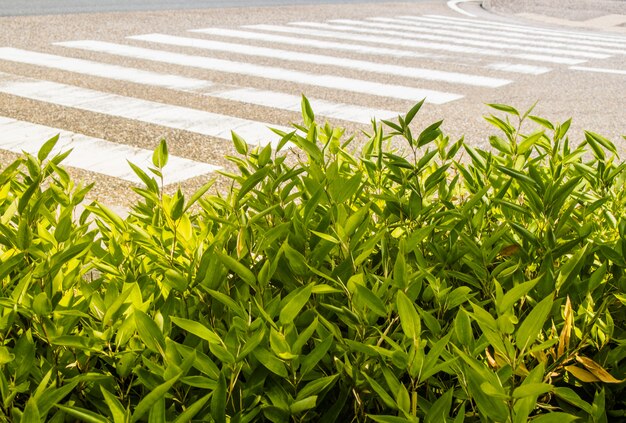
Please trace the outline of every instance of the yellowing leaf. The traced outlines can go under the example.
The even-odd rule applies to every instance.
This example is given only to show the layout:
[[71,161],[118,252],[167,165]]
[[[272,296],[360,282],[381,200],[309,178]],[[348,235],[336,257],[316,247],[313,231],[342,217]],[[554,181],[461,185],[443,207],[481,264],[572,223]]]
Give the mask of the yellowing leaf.
[[600,380],[595,376],[591,373],[586,370],[576,366],[571,365],[565,367],[565,371],[566,370],[578,379],[583,382],[589,383],[594,382],[599,382]]
[[589,372],[593,374],[596,378],[605,383],[620,383],[625,380],[619,380],[615,378],[604,369],[601,365],[589,358],[581,356],[577,356],[576,358],[578,362],[582,364]]
[[557,357],[561,357],[565,353],[569,347],[570,336],[573,325],[573,312],[571,302],[568,295],[567,298],[565,308],[565,321],[559,339],[559,343],[557,353]]

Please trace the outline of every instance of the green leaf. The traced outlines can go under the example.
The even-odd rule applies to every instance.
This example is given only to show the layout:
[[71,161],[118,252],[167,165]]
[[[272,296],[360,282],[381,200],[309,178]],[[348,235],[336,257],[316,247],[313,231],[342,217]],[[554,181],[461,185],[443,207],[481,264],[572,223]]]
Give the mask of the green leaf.
[[567,413],[559,412],[550,412],[533,419],[529,422],[536,423],[568,423],[579,419],[579,417]]
[[252,353],[255,358],[265,367],[273,373],[281,377],[286,378],[288,377],[288,373],[283,362],[279,359],[271,352],[264,348],[257,348]]
[[15,354],[11,353],[8,348],[4,346],[0,346],[0,365],[4,365],[8,363],[13,361],[15,358]]
[[519,386],[514,390],[512,394],[513,398],[521,398],[529,396],[539,396],[551,392],[554,388],[552,385],[544,383],[531,383],[529,384],[524,384]]
[[361,299],[369,309],[377,315],[381,317],[385,317],[387,315],[387,311],[384,304],[381,299],[374,294],[371,290],[366,287],[362,285],[357,283],[356,285],[356,293],[357,297]]
[[178,317],[172,316],[170,318],[174,324],[190,333],[194,334],[200,338],[208,341],[215,344],[222,344],[222,340],[216,333],[209,329],[205,326],[198,322]]
[[302,287],[295,291],[288,301],[282,308],[280,312],[279,318],[280,324],[286,325],[294,320],[308,301],[311,295],[313,284],[309,284],[303,287]]
[[363,375],[371,387],[374,391],[387,407],[395,410],[398,408],[396,402],[382,386],[375,380],[366,374],[364,372]]
[[553,124],[549,121],[546,119],[536,116],[531,115],[529,118],[530,119],[544,127],[548,129],[553,130],[555,129]]
[[233,142],[235,148],[238,153],[245,156],[247,154],[248,150],[248,145],[245,140],[233,131],[231,129],[231,135]]
[[73,417],[83,422],[90,423],[110,423],[107,419],[100,415],[92,411],[82,408],[74,406],[70,407],[65,406],[58,404],[55,406],[66,414]]
[[27,402],[23,412],[22,417],[20,423],[41,423],[41,417],[35,400],[31,397]]
[[[439,128],[444,121],[439,121],[432,124],[421,132],[418,138],[417,145],[419,148],[431,142],[437,138],[441,133]],[[421,165],[417,167],[423,167]]]
[[148,423],[166,423],[165,410],[165,399],[166,398],[162,397],[157,400],[151,408],[149,412]]
[[256,278],[252,271],[232,257],[226,254],[219,252],[215,252],[225,266],[231,271],[238,275],[241,279],[249,285],[254,287],[256,283]]
[[306,96],[302,95],[301,104],[301,110],[304,123],[307,127],[312,125],[315,121],[315,116],[312,108],[309,101]]
[[404,334],[415,342],[419,341],[419,338],[421,334],[421,324],[419,315],[412,301],[407,297],[405,293],[401,291],[397,291],[396,302],[401,325]]
[[498,309],[498,314],[503,314],[509,310],[515,303],[521,299],[539,282],[540,278],[530,281],[518,284],[508,291],[507,291],[500,302],[496,304]]
[[570,388],[566,387],[554,387],[554,394],[558,397],[567,402],[581,409],[590,415],[592,413],[592,409],[591,405],[587,402],[581,399],[579,395],[575,391]]
[[503,153],[507,154],[511,154],[512,152],[509,144],[507,143],[499,137],[495,136],[490,136],[489,139],[491,146]]
[[161,139],[159,144],[153,153],[152,157],[152,161],[153,165],[159,169],[165,167],[168,161],[168,152],[167,145],[165,139]]
[[315,367],[320,360],[325,357],[328,351],[333,343],[333,335],[329,335],[310,352],[302,358],[301,363],[301,371],[302,375],[305,375],[315,368]]
[[334,385],[337,380],[340,376],[338,373],[334,375],[325,377],[313,380],[308,383],[302,388],[298,392],[296,399],[297,400],[303,399],[312,396],[318,396],[320,393]]
[[412,423],[412,421],[405,418],[389,415],[375,415],[367,414],[367,417],[372,420],[378,423]]
[[182,372],[154,388],[138,403],[133,412],[131,420],[133,423],[137,421],[147,413],[156,403],[158,401],[165,397],[171,388],[178,380],[182,376]]
[[226,423],[226,410],[227,392],[227,388],[225,376],[223,370],[219,376],[216,389],[213,391],[213,395],[211,399],[211,415],[215,423]]
[[165,339],[161,331],[152,318],[151,318],[145,313],[139,310],[135,310],[134,317],[136,326],[142,341],[148,349],[158,353],[165,351]]
[[43,144],[43,145],[39,150],[37,154],[38,159],[41,163],[42,162],[48,157],[50,153],[57,143],[59,139],[59,134],[57,134],[51,138]]
[[100,389],[113,418],[113,423],[126,423],[126,411],[120,401],[111,393],[107,390],[101,385]]
[[550,294],[535,306],[520,325],[516,333],[516,341],[517,347],[521,350],[525,350],[533,344],[542,329],[551,309],[553,303],[552,294]]
[[405,119],[405,124],[408,126],[412,121],[421,108],[425,101],[425,98],[424,98],[412,107],[406,115],[404,121]]
[[509,114],[514,115],[519,117],[520,115],[518,111],[514,108],[510,106],[503,104],[499,104],[491,103],[493,104],[488,104],[486,105],[492,108]]
[[426,414],[425,423],[434,423],[443,422],[447,421],[452,403],[453,395],[453,389],[449,389],[448,391],[434,402]]
[[183,411],[174,421],[174,423],[190,423],[195,416],[203,409],[208,400],[212,397],[213,393],[212,392],[199,399],[192,404]]
[[46,389],[42,395],[37,398],[37,407],[41,415],[47,415],[50,409],[64,398],[71,393],[78,384],[78,381],[73,381],[62,386],[58,388],[50,388]]
[[298,414],[316,407],[317,400],[317,396],[309,396],[311,397],[304,398],[300,400],[295,401],[289,406],[291,414]]
[[144,184],[151,192],[155,193],[159,192],[158,186],[154,178],[149,176],[142,169],[131,162],[127,160],[127,162],[133,171],[140,179]]

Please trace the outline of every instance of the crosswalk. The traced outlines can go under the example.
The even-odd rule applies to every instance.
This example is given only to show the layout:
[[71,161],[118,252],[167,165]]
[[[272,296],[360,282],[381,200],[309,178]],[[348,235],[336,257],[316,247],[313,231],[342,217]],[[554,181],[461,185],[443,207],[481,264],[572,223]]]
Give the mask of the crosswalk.
[[[409,104],[424,99],[435,107],[461,102],[468,93],[514,86],[519,78],[540,77],[555,71],[600,73],[620,77],[626,75],[626,71],[605,64],[608,59],[626,55],[626,36],[552,29],[480,19],[435,15],[399,15],[276,23],[258,23],[226,28],[218,27],[181,28],[181,33],[128,33],[122,40],[72,39],[52,43],[49,51],[33,50],[11,46],[0,46],[0,62],[31,66],[68,75],[67,81],[39,79],[14,73],[0,72],[0,95],[126,120],[131,124],[148,124],[192,133],[205,138],[206,145],[228,145],[232,130],[252,145],[265,145],[279,141],[272,128],[287,132],[291,130],[286,115],[294,122],[300,110],[300,93],[306,93],[317,115],[326,119],[360,126],[369,124],[373,118],[388,119],[398,115]],[[132,183],[139,182],[127,164],[128,160],[146,169],[150,166],[151,152],[123,140],[108,140],[0,115],[0,149],[12,152],[35,152],[51,135],[61,134],[57,151],[72,149],[66,165]],[[232,108],[253,108],[255,117],[238,116],[228,110],[213,110],[208,100],[205,106],[186,107],[134,96],[83,87],[72,83],[77,77],[87,77],[162,90],[173,95],[180,93],[232,104]],[[167,184],[174,184],[212,173],[221,168],[222,163],[207,163],[195,157],[173,156],[165,174]]]

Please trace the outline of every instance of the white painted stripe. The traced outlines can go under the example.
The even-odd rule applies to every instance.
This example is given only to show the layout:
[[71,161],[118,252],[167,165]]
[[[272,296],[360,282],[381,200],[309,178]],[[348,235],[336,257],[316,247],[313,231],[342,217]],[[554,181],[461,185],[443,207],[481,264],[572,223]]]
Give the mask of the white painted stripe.
[[[312,36],[381,44],[385,44],[410,48],[426,49],[431,50],[477,55],[501,57],[506,57],[550,63],[570,64],[571,65],[585,62],[585,60],[553,56],[510,53],[501,50],[480,48],[458,45],[447,44],[380,36],[356,34],[343,31],[337,31],[335,27],[327,24],[307,22],[294,22],[290,24],[295,26],[283,26],[262,24],[245,26],[247,28],[284,33]],[[306,28],[303,26],[309,26],[312,28]]]
[[[0,92],[30,99],[107,115],[140,121],[172,128],[194,132],[204,135],[230,140],[232,129],[251,144],[266,144],[270,142],[278,142],[276,135],[264,123],[183,107],[170,105],[128,97],[57,83],[16,76],[0,72]],[[284,131],[289,131],[287,127],[273,126]]]
[[477,16],[462,9],[457,4],[462,3],[470,1],[479,1],[477,0],[451,0],[447,2],[447,6],[452,10],[460,14],[474,18]]
[[[126,161],[131,162],[150,174],[147,168],[152,167],[152,151],[112,142],[46,126],[31,123],[0,116],[0,149],[18,153],[27,152],[31,154],[36,154],[46,141],[56,135],[60,135],[59,139],[50,156],[72,149],[70,155],[63,161],[64,165],[97,173],[139,184],[141,181],[132,170]],[[163,172],[164,184],[178,183],[190,178],[207,174],[219,169],[220,167],[171,155]]]
[[492,63],[486,66],[487,68],[496,70],[501,71],[517,73],[537,75],[543,74],[551,71],[550,68],[528,65],[522,64],[517,64],[500,62],[498,63]]
[[[188,92],[197,92],[207,96],[301,113],[301,97],[293,95],[251,88],[216,85],[210,81],[176,76],[78,59],[69,58],[6,47],[0,49],[0,59],[21,63],[25,63],[57,69],[75,73],[113,79],[147,85],[160,86],[165,88]],[[381,109],[376,109],[341,103],[334,103],[313,98],[309,98],[317,115],[363,123],[370,123],[372,116],[381,119],[397,116],[398,112]]]
[[257,32],[236,30],[221,28],[204,28],[200,29],[190,30],[190,32],[200,33],[225,37],[237,38],[258,41],[262,41],[292,45],[300,47],[310,47],[318,49],[331,50],[347,51],[361,54],[397,57],[406,57],[417,58],[432,57],[429,54],[389,48],[383,48],[364,45],[342,43],[297,37],[284,36]]
[[[393,117],[397,117],[400,113],[393,111],[381,109],[375,109],[354,105],[339,103],[334,103],[319,99],[309,98],[309,101],[316,115],[330,117],[334,119],[339,119],[366,124],[371,122],[372,118],[381,119],[388,119]],[[222,92],[220,97],[226,99],[243,102],[249,102],[274,108],[281,108],[292,111],[297,112],[301,111],[301,97],[283,93],[259,90],[252,88],[239,88]]]
[[241,44],[194,38],[174,36],[163,34],[147,34],[127,37],[130,39],[170,45],[196,48],[205,50],[225,52],[261,57],[266,57],[285,61],[302,62],[317,65],[333,66],[356,70],[363,72],[368,72],[400,76],[407,78],[445,82],[484,87],[500,87],[513,82],[508,80],[461,73],[442,71],[416,67],[407,67],[339,57],[305,53]]
[[501,33],[497,35],[491,35],[488,33],[475,34],[469,33],[464,29],[452,30],[448,29],[442,30],[430,28],[426,28],[420,25],[418,26],[413,22],[389,18],[368,18],[368,21],[351,21],[361,25],[371,27],[389,29],[399,29],[406,31],[430,34],[434,34],[478,40],[513,43],[522,43],[523,45],[543,47],[556,48],[561,49],[564,55],[568,55],[567,51],[582,51],[612,54],[626,54],[626,50],[605,48],[600,46],[580,45],[574,44],[569,41],[564,42],[531,40],[526,37],[521,38]]
[[564,42],[573,45],[585,45],[615,48],[623,48],[624,43],[570,38],[556,34],[557,35],[544,35],[540,34],[515,32],[505,28],[476,28],[463,23],[454,23],[448,22],[444,23],[438,20],[432,18],[399,16],[395,18],[384,18],[374,17],[365,19],[376,21],[395,22],[412,25],[419,24],[420,27],[426,29],[439,29],[448,30],[452,28],[467,33],[482,34],[494,36],[504,36],[516,39],[523,42],[526,40]]
[[[530,29],[544,31],[548,33],[558,33],[576,36],[591,37],[601,39],[608,39],[620,41],[625,41],[626,37],[621,35],[604,33],[600,34],[581,31],[573,31],[552,29],[543,27],[506,23],[487,20],[480,20],[480,22],[490,25],[495,25],[508,28]],[[441,19],[445,19],[453,21],[471,23],[476,22],[476,20],[433,14],[428,14],[423,16]]]
[[[424,15],[423,17],[434,21],[459,25],[463,24],[471,27],[492,29],[497,28],[505,29],[516,32],[524,32],[537,34],[565,36],[576,39],[580,39],[606,41],[622,42],[626,39],[625,37],[606,35],[599,35],[590,33],[556,30],[545,28],[528,26],[524,25],[508,24],[493,21],[483,20],[475,20],[459,18],[453,18],[448,16],[434,15]],[[406,16],[412,18],[416,18],[416,16]]]
[[382,24],[345,19],[328,20],[331,24],[340,24],[332,27],[342,30],[357,32],[364,32],[370,34],[377,34],[390,35],[405,38],[418,39],[457,44],[488,48],[495,48],[509,50],[516,50],[534,53],[561,55],[567,57],[576,57],[602,59],[610,57],[608,54],[569,50],[544,47],[536,47],[508,42],[497,42],[465,39],[467,38],[434,35],[415,33],[410,33],[393,29],[375,29],[373,26]]
[[438,104],[442,104],[462,98],[462,95],[438,91],[415,88],[406,86],[387,84],[337,76],[295,71],[277,67],[266,66],[207,57],[195,56],[104,42],[87,40],[64,42],[56,44],[65,46],[135,58],[204,69],[221,72],[240,74],[268,79],[292,82],[307,85],[317,86],[390,98],[394,98],[415,101],[425,97],[427,102]]
[[215,85],[210,81],[202,80],[180,76],[153,72],[137,69],[79,59],[65,57],[7,47],[0,47],[0,59],[3,60],[29,64],[68,71],[88,75],[154,86],[183,91],[203,91]]
[[626,70],[617,69],[601,68],[592,67],[576,66],[571,66],[568,68],[575,70],[592,72],[599,73],[604,73],[622,75],[626,75]]

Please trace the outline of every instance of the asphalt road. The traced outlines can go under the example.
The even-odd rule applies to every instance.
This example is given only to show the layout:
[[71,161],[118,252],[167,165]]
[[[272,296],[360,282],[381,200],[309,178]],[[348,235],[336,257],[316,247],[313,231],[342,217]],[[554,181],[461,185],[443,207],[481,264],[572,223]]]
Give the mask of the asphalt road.
[[[163,10],[181,10],[215,8],[261,7],[270,6],[280,6],[334,4],[376,3],[380,0],[134,0],[130,1],[126,0],[34,0],[24,1],[0,0],[0,16],[46,15],[55,14],[95,13],[110,12],[152,11]],[[412,2],[424,2],[429,0],[412,0]]]
[[0,163],[5,164],[23,150],[34,150],[53,134],[60,133],[65,148],[75,148],[67,162],[76,178],[97,182],[92,198],[123,206],[132,200],[133,179],[125,159],[145,165],[161,137],[167,138],[173,160],[166,170],[172,188],[180,183],[185,191],[203,184],[219,168],[232,168],[223,156],[235,153],[229,140],[231,128],[252,144],[277,141],[266,127],[287,128],[299,119],[299,97],[302,93],[310,98],[319,120],[343,127],[364,143],[370,117],[389,118],[408,111],[412,105],[426,96],[427,102],[415,121],[415,131],[443,118],[443,129],[454,139],[463,135],[471,144],[488,147],[488,135],[496,132],[482,117],[490,111],[484,103],[507,103],[523,110],[538,101],[534,114],[559,122],[572,117],[571,142],[582,140],[582,129],[590,129],[624,145],[621,135],[626,134],[626,35],[607,31],[557,27],[552,24],[526,21],[515,15],[493,14],[467,3],[458,6],[475,17],[458,14],[441,1],[394,3],[327,4],[112,13],[0,17]]

